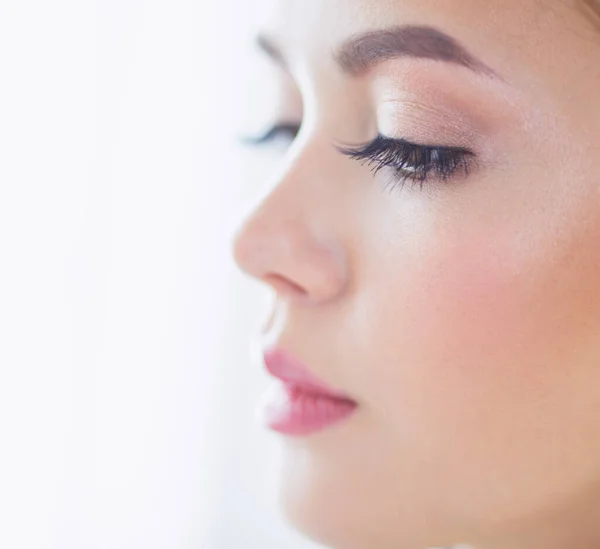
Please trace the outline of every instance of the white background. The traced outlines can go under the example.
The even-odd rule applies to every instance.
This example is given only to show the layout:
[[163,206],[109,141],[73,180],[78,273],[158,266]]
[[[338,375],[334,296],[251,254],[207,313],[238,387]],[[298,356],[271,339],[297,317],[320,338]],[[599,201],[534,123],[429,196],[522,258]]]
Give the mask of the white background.
[[14,549],[302,549],[310,547],[284,527],[275,507],[273,470],[276,441],[253,421],[253,406],[266,384],[265,376],[248,358],[248,341],[268,306],[268,294],[238,274],[229,255],[230,238],[238,218],[256,192],[252,165],[232,141],[241,110],[254,108],[254,99],[236,79],[242,69],[239,55],[247,38],[252,2],[232,0],[0,0],[0,547]]

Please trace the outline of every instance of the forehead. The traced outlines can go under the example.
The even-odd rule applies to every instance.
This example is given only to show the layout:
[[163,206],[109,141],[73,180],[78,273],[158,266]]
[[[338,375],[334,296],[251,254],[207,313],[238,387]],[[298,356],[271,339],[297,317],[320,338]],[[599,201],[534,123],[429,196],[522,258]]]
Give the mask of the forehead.
[[[491,66],[504,73],[504,67],[511,68],[531,62],[556,68],[564,60],[568,64],[590,52],[590,44],[600,52],[600,34],[595,26],[596,22],[589,7],[593,0],[342,0],[258,0],[258,26],[262,34],[268,35],[292,65],[295,60],[309,60],[322,61],[341,44],[353,35],[400,25],[430,26],[441,30],[459,40]],[[585,51],[570,51],[584,46]]]

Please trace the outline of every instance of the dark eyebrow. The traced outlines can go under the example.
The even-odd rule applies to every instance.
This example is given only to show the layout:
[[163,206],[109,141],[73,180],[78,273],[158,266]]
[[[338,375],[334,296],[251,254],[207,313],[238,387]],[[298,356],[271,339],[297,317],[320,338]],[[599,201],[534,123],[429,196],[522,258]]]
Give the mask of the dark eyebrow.
[[452,37],[435,28],[426,26],[412,26],[408,25],[373,31],[352,37],[344,43],[334,57],[346,73],[357,76],[364,73],[385,61],[400,57],[408,57],[429,59],[462,65],[476,72],[485,74],[489,76],[498,76],[492,69],[469,53],[467,49]]
[[[407,25],[372,31],[351,37],[334,54],[334,58],[346,73],[355,76],[360,76],[385,61],[401,57],[409,57],[436,60],[460,65],[479,73],[494,77],[501,78],[495,71],[474,56],[455,39],[441,31],[432,27]],[[281,68],[288,71],[287,61],[279,48],[264,35],[258,35],[255,41],[258,48],[265,53]]]

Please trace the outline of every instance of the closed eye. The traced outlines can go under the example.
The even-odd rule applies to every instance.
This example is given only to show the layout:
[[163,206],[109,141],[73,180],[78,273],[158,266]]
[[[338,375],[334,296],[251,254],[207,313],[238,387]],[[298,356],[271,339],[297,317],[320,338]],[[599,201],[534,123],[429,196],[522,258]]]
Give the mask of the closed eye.
[[425,182],[431,179],[437,179],[445,182],[460,176],[467,177],[474,162],[475,154],[467,148],[459,147],[421,145],[402,139],[397,139],[379,135],[375,139],[363,145],[350,147],[336,147],[339,152],[368,166],[376,174],[385,168],[390,168],[393,176],[393,186],[402,185],[407,181],[417,182],[422,187]]
[[300,125],[292,122],[288,122],[275,125],[262,134],[255,136],[245,137],[241,138],[242,144],[250,146],[264,146],[281,142],[288,145],[294,141],[300,130]]

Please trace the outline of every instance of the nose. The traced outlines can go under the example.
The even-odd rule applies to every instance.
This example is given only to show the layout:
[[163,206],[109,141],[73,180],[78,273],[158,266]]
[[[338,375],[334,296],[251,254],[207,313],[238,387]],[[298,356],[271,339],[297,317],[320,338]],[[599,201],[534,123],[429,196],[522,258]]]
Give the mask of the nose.
[[339,297],[346,287],[348,276],[346,256],[336,224],[335,203],[332,196],[323,190],[323,176],[317,176],[318,162],[312,162],[307,158],[299,158],[279,176],[272,191],[242,223],[235,236],[233,247],[234,258],[239,267],[248,275],[270,286],[281,297],[295,302],[316,304],[328,302]]

